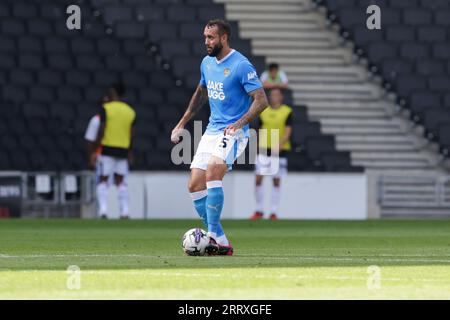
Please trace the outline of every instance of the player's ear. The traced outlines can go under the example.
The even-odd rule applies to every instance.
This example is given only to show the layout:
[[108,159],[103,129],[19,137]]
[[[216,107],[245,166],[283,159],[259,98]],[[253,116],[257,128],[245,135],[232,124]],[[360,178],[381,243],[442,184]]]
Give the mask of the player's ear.
[[221,37],[221,42],[226,44],[227,42],[228,44],[228,36],[225,32]]

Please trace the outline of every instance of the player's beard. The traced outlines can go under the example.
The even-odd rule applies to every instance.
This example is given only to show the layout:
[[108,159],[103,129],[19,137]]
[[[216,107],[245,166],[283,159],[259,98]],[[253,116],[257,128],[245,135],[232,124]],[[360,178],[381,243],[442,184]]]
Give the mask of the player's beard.
[[215,57],[220,54],[221,50],[222,52],[223,47],[221,43],[218,43],[217,45],[213,47],[211,53],[209,53],[207,54],[211,57]]

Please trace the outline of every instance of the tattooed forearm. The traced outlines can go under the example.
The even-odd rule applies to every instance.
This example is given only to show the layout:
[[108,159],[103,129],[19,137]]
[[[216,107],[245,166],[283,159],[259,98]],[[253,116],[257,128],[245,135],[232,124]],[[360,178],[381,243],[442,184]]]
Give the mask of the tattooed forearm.
[[253,101],[247,113],[240,119],[236,122],[236,125],[241,128],[249,123],[259,116],[262,111],[268,106],[268,103],[266,95],[263,89],[258,89],[249,94],[253,97]]
[[202,86],[199,85],[193,95],[190,101],[186,111],[181,120],[180,123],[185,124],[191,120],[192,118],[202,107],[207,102],[208,98],[208,93],[206,88]]

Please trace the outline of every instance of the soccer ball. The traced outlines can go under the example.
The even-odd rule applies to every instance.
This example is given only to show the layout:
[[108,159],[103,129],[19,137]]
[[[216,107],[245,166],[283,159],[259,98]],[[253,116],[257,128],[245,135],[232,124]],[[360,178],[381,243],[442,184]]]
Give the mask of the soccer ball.
[[199,228],[192,228],[185,233],[182,238],[182,246],[184,251],[187,255],[194,256],[201,256],[205,255],[205,249],[209,242],[208,240],[207,233],[203,230]]

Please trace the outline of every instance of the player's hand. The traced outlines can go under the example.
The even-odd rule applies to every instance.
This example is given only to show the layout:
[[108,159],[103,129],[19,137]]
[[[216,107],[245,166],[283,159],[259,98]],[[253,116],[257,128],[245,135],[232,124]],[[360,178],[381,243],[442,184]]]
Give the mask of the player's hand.
[[181,134],[184,129],[184,128],[180,126],[176,126],[172,131],[171,135],[171,139],[172,143],[173,143],[177,144],[180,140],[180,138]]
[[94,152],[90,154],[89,160],[89,164],[90,168],[95,168],[96,163],[97,159],[97,154]]
[[242,128],[243,127],[239,125],[235,123],[235,124],[228,125],[225,129],[224,132],[225,137],[227,135],[235,136]]

